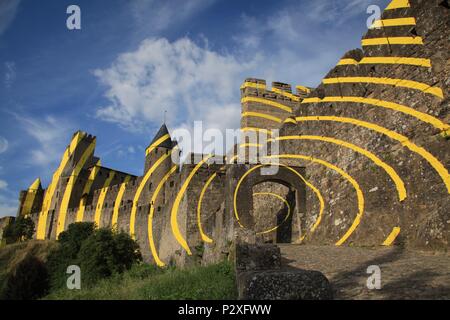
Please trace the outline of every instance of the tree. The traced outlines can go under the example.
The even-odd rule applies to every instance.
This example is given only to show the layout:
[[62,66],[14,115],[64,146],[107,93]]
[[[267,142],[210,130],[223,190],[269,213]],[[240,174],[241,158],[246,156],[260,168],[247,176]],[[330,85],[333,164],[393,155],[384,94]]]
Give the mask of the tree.
[[142,257],[137,243],[127,234],[122,232],[116,233],[109,229],[97,229],[95,233],[84,242],[79,253],[78,258],[82,272],[82,278],[84,283],[92,284],[101,279],[106,278],[114,274],[122,273],[126,270],[130,269],[133,264],[142,261]]
[[95,224],[86,222],[71,224],[66,231],[61,233],[58,240],[59,245],[57,249],[50,253],[48,258],[47,265],[51,278],[51,285],[52,289],[62,288],[66,283],[67,277],[66,270],[71,265],[76,265],[80,267],[81,271],[82,286],[87,286],[93,284],[99,280],[124,271],[130,269],[133,264],[142,261],[142,257],[137,242],[132,239],[128,234],[115,232],[110,229],[95,229]]
[[50,284],[52,288],[60,288],[65,285],[67,276],[66,272],[69,265],[79,265],[77,258],[78,254],[83,242],[93,234],[95,230],[95,224],[90,222],[81,222],[68,225],[68,229],[60,234],[58,240],[59,246],[49,254],[47,261],[47,267],[51,276]]
[[5,227],[3,233],[3,237],[7,243],[5,244],[10,244],[15,243],[21,241],[26,241],[32,239],[35,229],[34,223],[31,218],[23,216],[19,216],[14,222]]

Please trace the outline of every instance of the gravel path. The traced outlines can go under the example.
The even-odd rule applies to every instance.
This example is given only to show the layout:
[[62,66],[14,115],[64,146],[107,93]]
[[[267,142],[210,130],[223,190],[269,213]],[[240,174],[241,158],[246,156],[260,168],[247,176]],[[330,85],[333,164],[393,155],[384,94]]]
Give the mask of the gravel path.
[[[325,274],[332,284],[335,292],[335,299],[450,299],[450,253],[443,253],[423,252],[407,250],[398,247],[388,248],[376,248],[320,246],[296,245],[279,245],[283,256],[283,264],[285,268],[295,268],[317,270]],[[373,264],[379,266],[381,271],[381,289],[368,290],[367,285],[367,280],[369,276],[366,269]]]

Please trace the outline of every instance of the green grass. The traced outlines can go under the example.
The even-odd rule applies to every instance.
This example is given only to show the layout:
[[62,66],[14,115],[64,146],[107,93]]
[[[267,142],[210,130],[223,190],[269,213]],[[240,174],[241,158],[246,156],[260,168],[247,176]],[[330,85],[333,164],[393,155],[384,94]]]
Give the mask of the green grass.
[[163,269],[143,264],[135,266],[130,270],[121,275],[117,275],[101,281],[93,287],[79,290],[72,290],[64,289],[50,294],[44,299],[55,300],[70,300],[74,299],[83,300],[137,300],[182,299],[189,300],[202,299],[213,300],[236,299],[237,295],[235,283],[235,275],[231,264],[227,262],[223,262],[218,264],[202,267],[195,267],[187,269]]

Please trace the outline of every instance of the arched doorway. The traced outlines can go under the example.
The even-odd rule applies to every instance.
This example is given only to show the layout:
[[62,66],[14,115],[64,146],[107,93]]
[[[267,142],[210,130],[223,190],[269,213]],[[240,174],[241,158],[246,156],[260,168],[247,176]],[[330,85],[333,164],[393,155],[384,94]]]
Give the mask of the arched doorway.
[[[290,167],[280,165],[272,174],[268,174],[264,171],[265,165],[236,165],[229,173],[232,181],[227,198],[228,209],[235,224],[235,231],[247,234],[243,241],[254,241],[260,243],[287,243],[296,242],[301,236],[304,228],[302,222],[306,208],[305,183],[303,179],[305,170],[303,167]],[[252,240],[248,237],[249,233],[254,235]]]

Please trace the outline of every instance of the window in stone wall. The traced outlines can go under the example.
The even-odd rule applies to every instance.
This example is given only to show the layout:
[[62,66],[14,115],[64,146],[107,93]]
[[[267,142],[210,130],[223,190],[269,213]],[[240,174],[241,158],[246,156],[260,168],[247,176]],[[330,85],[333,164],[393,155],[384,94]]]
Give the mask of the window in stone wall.
[[105,201],[104,208],[107,208],[108,206],[108,205]]
[[157,211],[160,212],[161,211],[161,207],[159,205]]
[[174,181],[170,181],[170,187],[173,187],[174,185]]
[[150,183],[149,186],[149,190],[153,189],[152,188],[152,183]]

